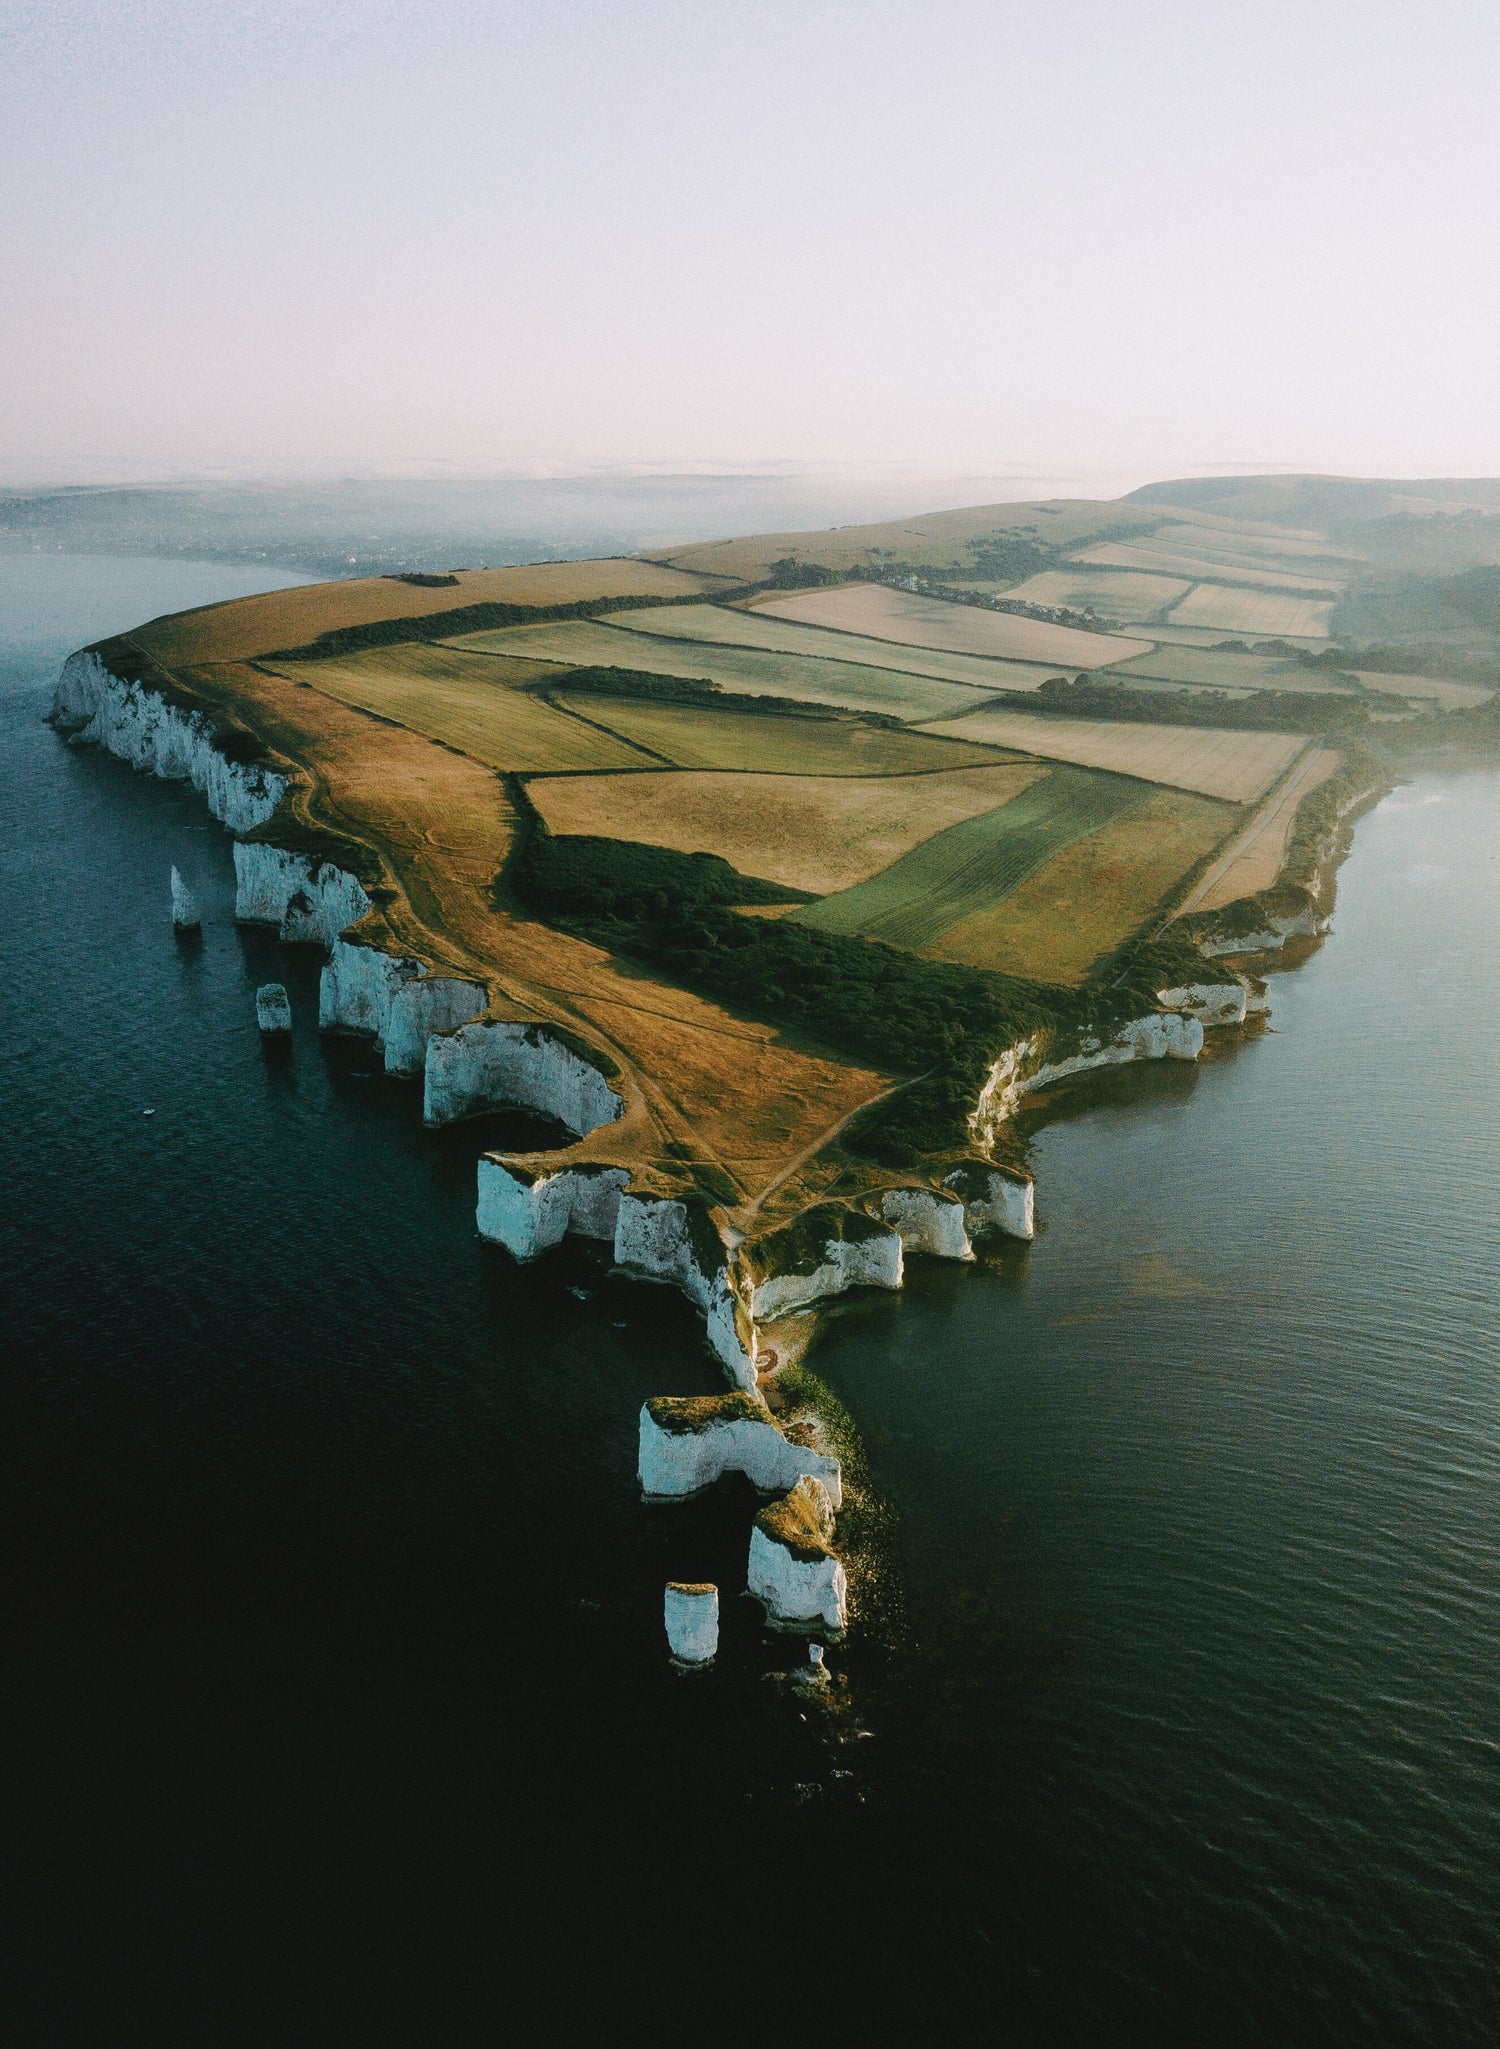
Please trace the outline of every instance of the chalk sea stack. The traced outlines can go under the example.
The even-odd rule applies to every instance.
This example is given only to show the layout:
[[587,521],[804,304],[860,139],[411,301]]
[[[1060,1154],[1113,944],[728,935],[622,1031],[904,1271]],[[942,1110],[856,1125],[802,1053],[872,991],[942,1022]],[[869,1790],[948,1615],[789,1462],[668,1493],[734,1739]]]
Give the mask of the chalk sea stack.
[[264,1037],[289,1034],[292,1027],[291,1009],[288,995],[284,985],[269,983],[258,988],[256,994],[256,1013],[258,1028]]
[[700,1667],[712,1661],[717,1651],[719,1626],[719,1598],[717,1586],[711,1583],[668,1582],[665,1589],[664,1616],[668,1641],[674,1660],[684,1666]]
[[183,879],[177,867],[173,864],[170,874],[172,921],[176,929],[185,931],[198,929],[201,925],[201,913],[195,896]]

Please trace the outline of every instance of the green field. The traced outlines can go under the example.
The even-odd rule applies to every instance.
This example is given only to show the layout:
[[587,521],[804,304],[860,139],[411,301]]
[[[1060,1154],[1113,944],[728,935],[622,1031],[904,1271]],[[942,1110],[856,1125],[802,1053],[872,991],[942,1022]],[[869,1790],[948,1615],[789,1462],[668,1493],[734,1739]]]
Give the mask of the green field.
[[950,928],[1003,901],[1058,851],[1146,801],[1151,792],[1138,783],[1076,769],[1058,769],[1027,788],[1007,805],[939,832],[870,880],[793,913],[794,920],[826,932],[877,939],[914,952],[932,945]]
[[853,719],[781,716],[736,710],[731,703],[702,708],[558,690],[555,701],[683,768],[819,775],[900,775],[974,766],[1017,759],[1015,750],[864,725]]
[[[609,616],[609,623],[625,630],[666,637],[830,660],[993,689],[1031,689],[1058,672],[1056,667],[1023,662],[1000,662],[993,658],[911,646],[803,624],[755,610],[742,610],[703,604],[651,608]],[[1177,596],[1186,585],[1172,588]]]
[[281,671],[342,702],[372,712],[453,747],[494,768],[507,771],[605,769],[652,765],[643,753],[620,738],[552,708],[539,697],[515,686],[516,671],[476,655],[465,655],[439,645],[401,644],[344,658],[278,665]]
[[1135,934],[1181,883],[1244,819],[1238,806],[1164,789],[1055,854],[1001,902],[953,926],[927,949],[933,957],[1074,987],[1086,979],[1102,959]]
[[1100,616],[1128,623],[1146,622],[1183,597],[1191,587],[1186,580],[1138,573],[1074,567],[1061,570],[1047,570],[1004,592],[1008,599],[1046,606],[1062,606],[1077,610],[1091,609]]
[[1154,651],[1103,673],[1111,680],[1148,678],[1207,688],[1317,692],[1349,689],[1349,685],[1294,660],[1165,644]]
[[558,663],[569,667],[612,666],[715,681],[727,690],[749,695],[775,695],[809,703],[879,712],[914,721],[952,714],[980,702],[979,693],[962,685],[858,665],[650,636],[593,621],[514,627],[471,635],[443,644],[474,655],[490,653]]

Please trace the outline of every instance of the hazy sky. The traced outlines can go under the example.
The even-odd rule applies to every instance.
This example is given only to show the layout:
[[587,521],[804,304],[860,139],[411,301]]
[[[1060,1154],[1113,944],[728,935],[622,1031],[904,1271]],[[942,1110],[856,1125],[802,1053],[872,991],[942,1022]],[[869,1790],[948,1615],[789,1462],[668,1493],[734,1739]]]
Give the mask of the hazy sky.
[[1499,8],[1491,4],[1237,0],[937,0],[930,5],[711,0],[632,4],[216,4],[216,0],[0,0],[0,472],[9,480],[228,471],[294,473],[609,462],[900,461],[940,467],[1169,475],[1190,466],[1268,464],[1387,474],[1500,473]]

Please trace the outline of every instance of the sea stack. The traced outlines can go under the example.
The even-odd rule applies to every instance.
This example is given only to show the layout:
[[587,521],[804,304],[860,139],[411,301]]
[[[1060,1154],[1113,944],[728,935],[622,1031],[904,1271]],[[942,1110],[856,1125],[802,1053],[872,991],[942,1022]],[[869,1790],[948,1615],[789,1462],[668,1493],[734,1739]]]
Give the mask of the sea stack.
[[256,1013],[258,1028],[263,1036],[289,1034],[292,1027],[291,1007],[286,989],[282,984],[270,983],[258,988],[256,994]]
[[201,915],[197,901],[174,864],[171,868],[171,897],[173,926],[179,930],[197,930],[201,925]]
[[668,1582],[665,1591],[665,1624],[669,1644],[674,1660],[683,1666],[700,1667],[712,1661],[717,1651],[719,1623],[719,1599],[717,1586],[711,1583]]
[[749,1555],[748,1591],[762,1602],[770,1628],[793,1628],[820,1623],[832,1634],[841,1635],[847,1622],[847,1590],[844,1569],[830,1549],[834,1518],[828,1494],[819,1479],[806,1475],[781,1499],[759,1512],[752,1530]]

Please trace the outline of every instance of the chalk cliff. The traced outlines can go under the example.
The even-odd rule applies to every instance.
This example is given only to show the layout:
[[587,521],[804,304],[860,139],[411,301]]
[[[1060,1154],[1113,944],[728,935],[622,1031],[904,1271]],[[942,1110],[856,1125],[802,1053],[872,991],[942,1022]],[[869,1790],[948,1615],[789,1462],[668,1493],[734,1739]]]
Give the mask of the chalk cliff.
[[340,934],[366,914],[371,902],[357,878],[332,863],[266,844],[238,841],[233,848],[236,883],[235,917],[238,922],[274,924],[282,941],[331,947]]
[[480,1016],[487,1004],[486,990],[476,984],[427,974],[421,961],[335,938],[320,978],[319,1029],[372,1037],[382,1052],[387,1073],[412,1077],[423,1071],[430,1035],[447,1032]]
[[966,1234],[971,1241],[994,1232],[1029,1243],[1035,1237],[1034,1186],[1031,1176],[1016,1169],[974,1160],[946,1175],[943,1185],[962,1201]]
[[1309,905],[1297,911],[1268,916],[1260,927],[1243,933],[1226,933],[1201,939],[1198,946],[1205,957],[1214,958],[1231,954],[1245,954],[1281,950],[1289,939],[1321,936],[1329,929],[1331,921]]
[[256,994],[256,1011],[258,1027],[262,1035],[269,1036],[289,1033],[292,1028],[292,1015],[288,992],[281,983],[269,983],[258,987]]
[[1238,1025],[1244,1022],[1247,1014],[1249,992],[1244,982],[1237,980],[1230,984],[1198,983],[1158,991],[1158,1000],[1164,1009],[1196,1018],[1206,1026],[1217,1027]]
[[887,1189],[874,1203],[879,1216],[896,1230],[904,1253],[915,1252],[948,1259],[969,1260],[975,1257],[968,1233],[965,1204],[956,1196],[925,1188]]
[[211,813],[234,833],[248,832],[271,818],[288,786],[287,778],[262,767],[233,762],[214,745],[214,727],[204,715],[168,704],[161,694],[111,674],[96,653],[86,651],[72,655],[63,667],[54,700],[53,721],[80,744],[97,744],[139,770],[170,780],[187,780],[204,795]]
[[793,1488],[802,1477],[814,1476],[831,1513],[842,1504],[842,1472],[837,1458],[799,1445],[784,1436],[759,1398],[743,1391],[720,1396],[652,1398],[643,1405],[639,1419],[638,1474],[643,1494],[653,1500],[679,1499],[703,1490],[728,1472],[743,1473],[762,1494]]
[[782,1500],[759,1512],[751,1533],[747,1581],[749,1592],[762,1602],[770,1627],[800,1628],[819,1623],[831,1634],[841,1633],[847,1625],[847,1585],[844,1569],[830,1549],[833,1527],[832,1503],[820,1480],[810,1476],[802,1479]]
[[428,1042],[423,1121],[433,1127],[470,1115],[501,1100],[544,1112],[580,1136],[621,1116],[624,1101],[597,1069],[544,1027],[530,1023],[469,1023]]
[[668,1582],[665,1589],[664,1618],[669,1645],[674,1659],[683,1666],[700,1667],[711,1662],[717,1652],[719,1629],[719,1589],[711,1583]]
[[172,865],[170,872],[171,907],[173,925],[180,930],[193,930],[201,927],[201,913],[195,896],[182,877],[176,866]]
[[759,1237],[742,1250],[741,1264],[750,1282],[749,1304],[753,1318],[770,1320],[859,1285],[899,1289],[904,1275],[902,1236],[891,1225],[843,1204],[826,1203],[807,1210],[788,1224]]

